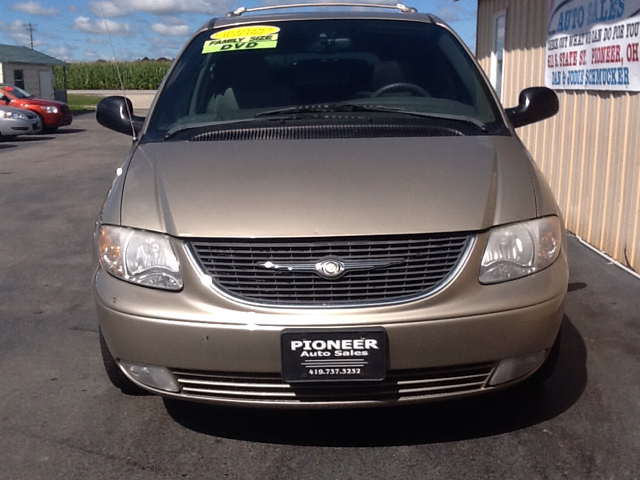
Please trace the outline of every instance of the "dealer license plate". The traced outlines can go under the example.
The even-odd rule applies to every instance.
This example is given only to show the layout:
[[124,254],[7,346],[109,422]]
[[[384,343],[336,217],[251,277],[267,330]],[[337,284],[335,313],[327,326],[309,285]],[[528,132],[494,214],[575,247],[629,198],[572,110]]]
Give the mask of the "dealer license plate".
[[386,374],[387,338],[384,328],[362,328],[364,329],[333,330],[285,329],[281,335],[282,374],[284,381],[289,383],[304,382],[367,381],[383,380]]

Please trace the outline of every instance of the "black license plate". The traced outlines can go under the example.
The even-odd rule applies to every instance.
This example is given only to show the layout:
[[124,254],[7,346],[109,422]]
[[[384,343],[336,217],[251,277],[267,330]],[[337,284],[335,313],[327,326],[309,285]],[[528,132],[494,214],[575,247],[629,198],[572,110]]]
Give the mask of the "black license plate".
[[285,329],[281,335],[282,377],[286,383],[310,382],[363,381],[384,380],[386,373],[387,347],[387,337],[384,328],[361,328],[363,329],[332,330]]

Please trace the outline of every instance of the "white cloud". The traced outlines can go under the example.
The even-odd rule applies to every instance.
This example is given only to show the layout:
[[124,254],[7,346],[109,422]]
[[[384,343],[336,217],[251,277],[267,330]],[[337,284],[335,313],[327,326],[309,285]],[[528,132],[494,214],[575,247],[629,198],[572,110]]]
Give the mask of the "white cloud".
[[221,13],[227,11],[231,2],[227,0],[141,0],[103,0],[90,2],[90,10],[97,16],[114,17],[120,17],[132,12],[141,12],[162,15],[173,15],[181,13],[199,13],[210,14]]
[[451,23],[461,21],[468,21],[476,19],[476,14],[475,10],[461,3],[457,3],[446,6],[440,8],[437,14],[442,19],[446,22]]
[[129,12],[128,5],[119,6],[112,1],[94,1],[89,3],[91,12],[95,15],[101,17],[121,17],[127,15]]
[[444,7],[439,10],[438,15],[441,19],[448,23],[456,22],[461,20],[461,17],[459,13],[456,9],[448,7]]
[[47,52],[50,55],[56,58],[64,60],[71,60],[72,56],[72,48],[67,45],[66,46],[62,46],[54,48],[48,49]]
[[158,36],[151,39],[147,39],[147,43],[151,49],[155,50],[161,47],[166,51],[174,52],[170,56],[175,56],[180,49],[184,46],[184,40],[173,37],[162,36]]
[[19,3],[12,5],[11,9],[32,15],[49,16],[56,16],[60,13],[54,8],[43,8],[40,2],[30,1],[25,3]]
[[128,23],[119,23],[108,19],[92,21],[87,17],[77,17],[74,21],[73,28],[76,30],[92,34],[107,34],[123,36],[127,36],[131,34],[131,29]]
[[[31,44],[30,34],[26,29],[26,23],[20,20],[15,20],[9,24],[0,21],[0,30],[5,31],[7,37],[13,40],[17,44],[23,46],[30,46]],[[33,42],[34,47],[42,45],[42,41],[35,39]]]
[[185,23],[180,17],[176,16],[171,16],[167,15],[162,17],[162,23],[169,25],[175,26],[180,25],[184,25]]
[[87,42],[93,44],[100,45],[109,44],[108,39],[104,38],[90,37],[87,40]]
[[91,48],[86,50],[82,54],[82,59],[79,61],[98,61],[96,60],[112,61],[113,57],[111,53],[109,54],[101,53]]
[[151,26],[151,30],[156,33],[160,35],[167,36],[184,36],[189,34],[190,30],[189,26],[185,24],[179,25],[168,25],[161,23],[156,23]]
[[[373,2],[369,0],[351,0],[347,3],[363,3],[361,4],[374,3],[384,5],[396,5],[398,2],[391,0],[384,0]],[[261,5],[256,6],[269,6],[282,5],[287,3],[280,0],[263,0]],[[299,0],[301,1],[289,2],[292,3],[300,4],[313,3],[318,3],[318,0]],[[348,9],[348,11],[367,11],[367,7],[353,7]],[[241,3],[235,3],[232,9],[233,10],[238,7]],[[247,8],[251,8],[247,4]]]
[[93,60],[98,58],[98,54],[92,49],[88,49],[90,50],[86,50],[83,55],[85,59]]

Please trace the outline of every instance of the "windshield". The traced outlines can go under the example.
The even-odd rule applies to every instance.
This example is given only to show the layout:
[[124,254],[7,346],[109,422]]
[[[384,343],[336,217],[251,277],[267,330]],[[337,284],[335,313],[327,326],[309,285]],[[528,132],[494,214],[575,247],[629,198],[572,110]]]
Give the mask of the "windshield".
[[24,90],[18,87],[14,86],[8,86],[2,85],[4,86],[0,86],[1,89],[17,98],[21,99],[26,98],[30,98],[34,96],[30,94]]
[[373,112],[369,115],[400,115],[397,110],[470,119],[482,124],[496,124],[501,122],[497,107],[486,84],[471,59],[455,37],[444,28],[426,23],[388,20],[342,19],[269,22],[261,24],[211,30],[197,35],[177,63],[159,98],[148,128],[147,134],[158,141],[168,132],[195,124],[241,121],[264,117],[261,113],[298,106],[342,104],[385,107],[387,112]]

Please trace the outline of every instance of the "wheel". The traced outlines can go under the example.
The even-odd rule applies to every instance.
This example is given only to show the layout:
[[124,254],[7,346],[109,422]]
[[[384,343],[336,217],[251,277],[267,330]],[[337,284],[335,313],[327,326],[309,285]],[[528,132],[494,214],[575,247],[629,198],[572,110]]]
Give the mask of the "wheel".
[[135,384],[125,376],[112,355],[107,345],[100,328],[99,333],[100,348],[104,367],[109,379],[114,386],[122,391],[122,393],[130,395],[148,395],[146,391]]
[[40,133],[44,133],[47,130],[46,125],[42,116],[39,114],[35,112],[38,117],[41,128],[41,129]]
[[417,85],[410,83],[395,83],[384,86],[376,91],[370,96],[374,97],[378,97],[386,93],[393,91],[408,91],[412,93],[415,93],[421,96],[428,97],[429,93],[421,87]]

